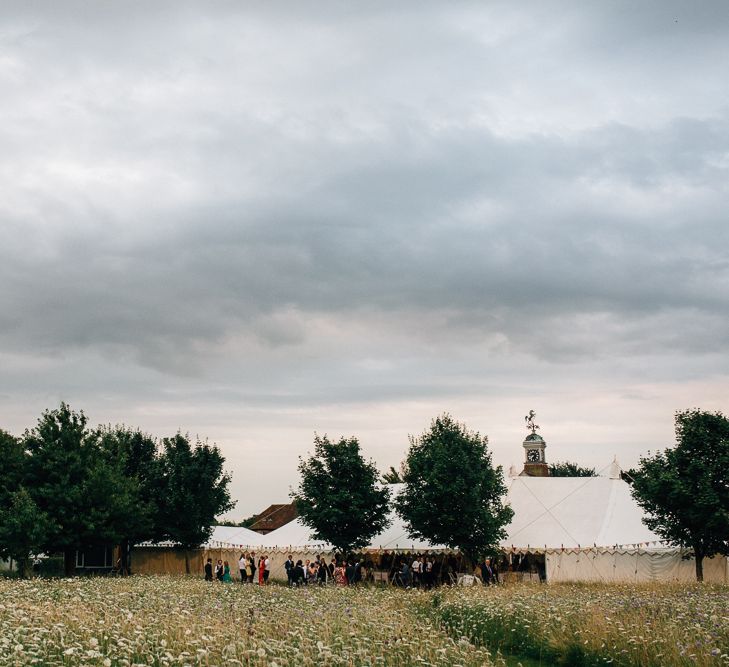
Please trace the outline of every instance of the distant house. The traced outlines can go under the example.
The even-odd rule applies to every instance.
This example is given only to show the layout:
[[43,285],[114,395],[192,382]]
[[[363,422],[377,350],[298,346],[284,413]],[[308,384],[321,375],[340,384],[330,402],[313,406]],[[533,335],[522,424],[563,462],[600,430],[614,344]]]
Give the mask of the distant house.
[[294,503],[288,504],[273,504],[267,508],[257,516],[255,522],[248,528],[258,533],[264,535],[289,523],[299,516]]

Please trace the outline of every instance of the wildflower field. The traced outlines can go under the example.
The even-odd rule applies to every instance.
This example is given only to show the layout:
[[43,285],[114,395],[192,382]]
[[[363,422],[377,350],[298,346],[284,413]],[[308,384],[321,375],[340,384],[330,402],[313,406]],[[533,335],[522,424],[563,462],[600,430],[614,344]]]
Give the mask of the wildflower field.
[[684,666],[729,665],[729,590],[726,586],[653,584],[652,585],[563,585],[498,587],[452,591],[440,598],[436,596],[433,601],[439,621],[453,636],[464,636],[477,645],[487,646],[504,654],[531,658],[538,664],[646,666]]
[[458,588],[424,591],[371,588],[345,589],[312,587],[292,590],[285,587],[211,583],[184,577],[133,577],[125,579],[91,578],[22,581],[0,578],[0,665],[102,665],[106,667],[141,665],[372,665],[516,665],[521,661],[525,665],[729,665],[729,588],[698,586],[550,586],[524,585],[471,589]]

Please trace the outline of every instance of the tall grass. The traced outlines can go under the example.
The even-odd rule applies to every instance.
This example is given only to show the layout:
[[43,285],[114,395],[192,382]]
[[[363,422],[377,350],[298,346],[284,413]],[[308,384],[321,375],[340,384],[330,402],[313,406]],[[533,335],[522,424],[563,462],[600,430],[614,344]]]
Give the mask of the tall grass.
[[256,666],[343,665],[365,667],[419,665],[474,667],[493,664],[486,649],[451,637],[426,616],[412,613],[422,595],[416,592],[387,589],[308,588],[292,590],[285,587],[211,583],[184,577],[134,577],[127,579],[94,578],[26,581],[0,580],[0,665],[76,666],[89,665],[112,667],[187,665],[252,665]]
[[729,665],[729,589],[723,586],[693,585],[583,585],[517,586],[449,592],[432,599],[432,614],[454,637],[465,637],[476,644],[507,654],[542,660],[547,664],[640,666],[644,667]]

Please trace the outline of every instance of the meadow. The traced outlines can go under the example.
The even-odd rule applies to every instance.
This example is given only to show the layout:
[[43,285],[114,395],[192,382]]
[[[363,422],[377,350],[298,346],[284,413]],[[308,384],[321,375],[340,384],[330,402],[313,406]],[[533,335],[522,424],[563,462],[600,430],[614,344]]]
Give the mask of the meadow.
[[729,665],[729,588],[705,586],[555,586],[517,585],[485,589],[397,590],[392,588],[322,589],[315,587],[292,590],[276,585],[265,587],[212,583],[184,577],[134,577],[125,579],[99,578],[17,580],[0,578],[0,665],[94,665],[131,667],[145,665],[248,665],[278,667],[301,665],[463,665],[593,665]]

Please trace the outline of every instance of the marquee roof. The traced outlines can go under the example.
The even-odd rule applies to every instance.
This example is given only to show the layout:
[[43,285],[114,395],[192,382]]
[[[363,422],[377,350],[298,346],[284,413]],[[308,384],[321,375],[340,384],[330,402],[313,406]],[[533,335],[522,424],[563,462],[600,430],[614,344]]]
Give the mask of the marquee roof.
[[[610,469],[611,476],[586,477],[515,477],[508,481],[507,501],[514,511],[514,518],[507,528],[507,538],[501,543],[504,548],[558,548],[633,546],[658,546],[660,539],[642,523],[643,513],[631,495],[629,485],[620,478],[616,463]],[[305,547],[325,550],[328,546],[312,539],[310,529],[297,519],[260,538],[258,542],[267,548]],[[422,540],[409,538],[403,522],[395,513],[390,511],[391,526],[371,540],[370,549],[400,549],[427,550],[444,548]],[[393,496],[399,492],[403,485],[392,485]]]
[[632,497],[629,485],[621,479],[608,477],[515,477],[509,482],[508,501],[514,511],[514,517],[507,529],[509,536],[502,542],[503,546],[547,548],[568,548],[600,546],[605,547],[649,544],[661,540],[642,523],[643,512]]
[[[588,477],[512,477],[508,482],[507,501],[514,511],[514,518],[507,528],[507,538],[500,543],[506,548],[552,549],[586,547],[639,547],[659,546],[660,539],[642,523],[643,512],[631,496],[629,485],[619,477],[619,468],[615,461],[610,468],[610,476]],[[206,547],[234,546],[238,547],[316,550],[327,551],[332,547],[312,538],[310,529],[298,518],[265,535],[244,528],[217,526]],[[391,526],[371,540],[369,549],[398,550],[436,550],[444,547],[422,540],[409,538],[402,519],[392,509],[390,513]],[[403,485],[391,485],[393,496],[398,494]]]
[[[297,518],[284,526],[264,536],[260,536],[259,543],[264,547],[271,548],[276,547],[284,549],[290,547],[300,547],[308,549],[319,549],[323,551],[331,549],[331,545],[311,539],[311,530]],[[397,549],[426,550],[444,548],[423,540],[415,539],[409,537],[401,519],[392,511],[389,516],[392,521],[392,525],[372,539],[368,548],[373,549],[393,550]]]

